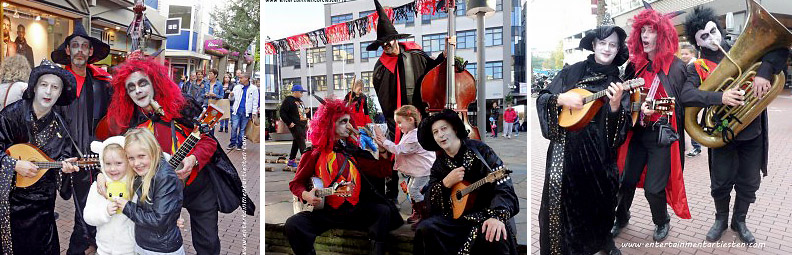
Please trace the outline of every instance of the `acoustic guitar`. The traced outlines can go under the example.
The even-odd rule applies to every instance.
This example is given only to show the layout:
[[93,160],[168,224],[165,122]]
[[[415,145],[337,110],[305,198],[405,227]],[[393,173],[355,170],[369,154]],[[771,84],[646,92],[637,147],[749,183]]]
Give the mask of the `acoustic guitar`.
[[[651,110],[660,112],[662,114],[670,115],[675,108],[675,97],[665,97],[659,99],[651,100],[647,100],[647,108]],[[640,107],[642,103],[633,102],[631,105],[632,117],[632,125],[635,126],[639,121],[638,117],[642,111]]]
[[[570,131],[575,131],[583,129],[593,118],[598,113],[600,108],[603,104],[602,100],[599,99],[606,96],[607,89],[594,93],[582,88],[576,88],[569,91],[583,96],[583,108],[576,110],[564,106],[562,111],[559,113],[558,120],[560,126],[565,128]],[[638,78],[627,81],[623,84],[625,87],[625,91],[630,91],[644,85],[644,78]]]
[[[10,147],[6,150],[6,154],[15,159],[29,161],[36,165],[40,169],[34,177],[27,177],[17,174],[15,186],[22,188],[29,187],[37,182],[51,169],[58,169],[62,168],[62,161],[55,161],[34,145],[28,143],[16,144]],[[99,166],[98,158],[94,155],[89,155],[88,157],[79,159],[75,162],[70,163],[81,168],[93,168]]]
[[509,175],[512,171],[500,165],[496,170],[480,180],[473,183],[462,181],[451,187],[451,197],[453,218],[456,219],[460,218],[463,214],[471,208],[475,199],[475,191],[483,185],[489,183],[497,182],[498,185],[510,178]]
[[200,115],[199,119],[200,125],[193,129],[193,130],[172,156],[168,153],[164,153],[169,164],[177,170],[183,167],[182,161],[196,145],[200,139],[201,133],[207,133],[220,119],[223,115],[223,112],[219,108],[212,104],[209,104],[206,110]]
[[315,206],[313,206],[307,203],[303,203],[297,196],[293,196],[293,209],[295,214],[304,211],[308,211],[319,210],[324,209],[325,197],[329,196],[334,195],[342,197],[347,197],[351,196],[354,186],[352,183],[345,181],[338,182],[329,187],[325,188],[322,180],[318,177],[311,177],[311,185],[308,189],[317,188],[314,194],[316,197],[320,198],[321,202]]

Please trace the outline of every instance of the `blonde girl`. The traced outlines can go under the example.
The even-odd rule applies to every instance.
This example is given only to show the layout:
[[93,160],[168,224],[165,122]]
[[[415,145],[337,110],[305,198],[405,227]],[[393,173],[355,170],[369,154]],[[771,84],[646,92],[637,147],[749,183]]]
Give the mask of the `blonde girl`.
[[108,190],[113,194],[101,194],[96,191],[98,183],[94,182],[91,186],[83,213],[86,223],[96,227],[97,231],[96,237],[97,253],[101,255],[109,254],[130,255],[134,254],[135,243],[134,230],[135,224],[126,216],[120,213],[118,206],[112,199],[119,196],[130,197],[130,191],[129,186],[124,185],[132,182],[135,174],[129,166],[125,150],[122,146],[124,142],[124,137],[118,136],[109,138],[103,142],[94,141],[91,145],[92,151],[99,154],[99,159],[102,173],[111,185],[119,184],[120,190],[114,189]]
[[128,130],[125,136],[125,149],[130,166],[135,174],[135,178],[130,187],[135,193],[131,203],[122,198],[115,198],[116,202],[126,216],[135,223],[135,253],[143,255],[156,254],[184,254],[183,241],[177,224],[183,201],[183,184],[178,178],[173,168],[164,160],[161,148],[152,133],[148,129],[137,128]]

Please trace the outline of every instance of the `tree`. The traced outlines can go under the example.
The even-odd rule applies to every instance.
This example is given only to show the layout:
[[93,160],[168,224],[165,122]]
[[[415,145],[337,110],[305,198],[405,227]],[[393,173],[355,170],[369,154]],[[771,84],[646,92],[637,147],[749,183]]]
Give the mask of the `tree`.
[[556,48],[551,54],[550,58],[546,59],[543,64],[543,68],[548,69],[561,69],[563,66],[563,61],[564,57],[563,50],[563,46],[562,41],[559,41],[559,42]]
[[260,17],[259,0],[228,0],[227,7],[213,10],[211,14],[213,20],[217,22],[216,32],[216,36],[224,41],[231,52],[239,52],[236,62],[238,66],[244,61],[244,54],[250,45],[259,40]]

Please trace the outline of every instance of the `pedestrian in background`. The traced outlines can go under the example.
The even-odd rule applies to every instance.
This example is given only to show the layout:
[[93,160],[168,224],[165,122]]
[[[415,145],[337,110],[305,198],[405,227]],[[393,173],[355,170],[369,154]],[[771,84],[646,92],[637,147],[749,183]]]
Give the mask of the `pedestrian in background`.
[[27,89],[28,85],[27,82],[31,72],[31,68],[23,55],[16,55],[14,56],[8,57],[2,62],[2,66],[0,66],[0,77],[2,77],[2,83],[0,83],[0,98],[2,98],[3,102],[0,106],[0,111],[6,106],[21,99],[23,92]]
[[304,153],[306,149],[305,140],[306,136],[307,118],[304,114],[305,112],[305,108],[301,98],[306,90],[303,89],[302,86],[297,84],[292,87],[292,95],[285,98],[281,104],[279,112],[280,117],[284,123],[289,129],[293,137],[292,145],[287,166],[292,167],[297,167],[295,160],[299,149],[300,154]]
[[511,138],[511,132],[513,131],[514,127],[514,123],[517,116],[517,115],[516,111],[512,108],[512,103],[508,103],[507,105],[507,109],[505,110],[503,114],[504,126],[504,132],[503,136],[509,139]]

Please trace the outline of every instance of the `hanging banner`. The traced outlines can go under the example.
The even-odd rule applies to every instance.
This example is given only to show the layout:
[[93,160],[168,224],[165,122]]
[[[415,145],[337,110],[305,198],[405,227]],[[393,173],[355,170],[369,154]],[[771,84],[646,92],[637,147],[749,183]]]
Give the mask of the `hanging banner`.
[[[320,42],[324,45],[333,44],[345,41],[366,35],[370,32],[376,32],[376,28],[378,23],[378,12],[373,12],[366,16],[346,22],[332,25],[325,28],[312,31],[305,34],[297,35],[269,42],[265,45],[265,54],[275,54],[286,51],[294,51],[306,47],[320,47]],[[437,5],[445,2],[440,0],[416,0],[395,8],[385,8],[384,11],[391,22],[407,20],[410,15],[434,15],[443,8]]]

